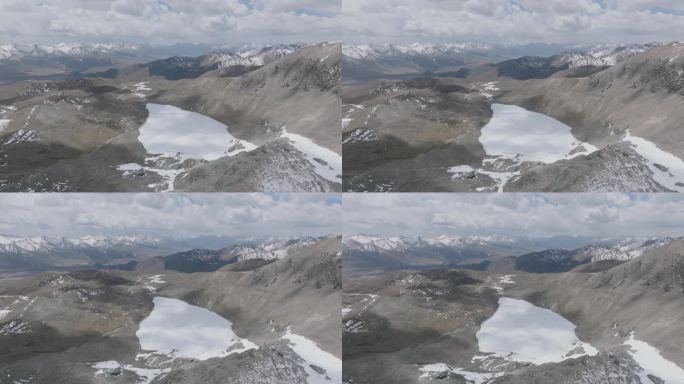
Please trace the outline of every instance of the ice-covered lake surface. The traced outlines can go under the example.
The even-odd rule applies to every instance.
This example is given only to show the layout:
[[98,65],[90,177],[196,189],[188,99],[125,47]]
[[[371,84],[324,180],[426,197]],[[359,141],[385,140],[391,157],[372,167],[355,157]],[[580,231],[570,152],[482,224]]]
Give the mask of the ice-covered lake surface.
[[550,163],[563,159],[571,158],[581,154],[587,154],[597,150],[593,145],[576,140],[571,132],[571,128],[558,120],[543,114],[530,111],[517,106],[492,103],[493,115],[489,123],[482,128],[480,141],[488,155],[497,156],[525,161],[538,161]]
[[575,325],[566,319],[550,310],[538,307],[526,301],[503,297],[499,299],[499,307],[492,317],[485,321],[476,335],[480,351],[484,353],[491,353],[495,356],[508,360],[540,364],[552,362],[557,362],[584,355],[594,355],[599,352],[592,346],[579,340],[575,332]]
[[[231,135],[227,126],[207,116],[170,105],[148,103],[146,106],[149,112],[147,120],[141,127],[138,139],[142,144],[148,154],[144,165],[133,163],[122,164],[115,167],[127,177],[144,172],[155,173],[162,177],[162,182],[149,185],[153,190],[169,192],[174,190],[175,181],[185,170],[180,164],[186,159],[203,159],[209,161],[255,150],[258,146],[248,141],[235,138]],[[278,138],[285,138],[312,166],[314,172],[323,178],[332,182],[341,183],[342,165],[342,157],[334,151],[319,145],[309,138],[288,131],[284,126]]]
[[[492,367],[501,368],[501,363],[497,359],[536,364],[553,363],[586,355],[591,356],[598,354],[598,350],[589,344],[579,340],[575,333],[575,325],[566,319],[552,311],[536,306],[526,301],[502,297],[499,301],[499,307],[492,317],[485,321],[476,335],[480,354],[473,357],[472,362],[480,365],[484,372],[470,371],[443,363],[436,363],[418,366],[422,378],[429,378],[446,371],[461,375],[469,382],[477,384],[485,384],[498,377],[503,376],[503,372],[497,369],[493,373],[487,370]],[[667,384],[684,384],[684,369],[663,357],[659,350],[645,342],[636,339],[633,332],[624,343],[632,357],[641,368],[637,373],[644,384],[653,382],[648,376],[653,375],[663,380]]]
[[[482,167],[476,168],[469,165],[461,165],[448,168],[448,172],[452,174],[454,179],[462,178],[475,172],[489,177],[495,182],[494,191],[502,192],[508,181],[520,175],[519,165],[525,161],[551,163],[564,159],[570,159],[580,155],[587,155],[599,149],[588,143],[577,140],[571,132],[571,128],[558,120],[543,114],[530,111],[517,106],[492,103],[493,115],[489,122],[482,128],[479,140],[483,146],[488,157],[484,159]],[[492,189],[484,187],[477,191],[492,191]]]
[[[154,307],[150,315],[141,322],[136,333],[143,351],[136,356],[136,364],[125,364],[115,361],[104,361],[93,364],[97,375],[106,375],[121,369],[133,372],[138,375],[140,384],[148,384],[157,377],[167,373],[171,370],[168,365],[163,365],[163,369],[146,367],[149,362],[164,361],[164,356],[170,359],[181,358],[190,358],[202,360],[229,355],[259,348],[256,344],[235,334],[230,321],[207,309],[189,304],[177,299],[154,297]],[[303,336],[292,333],[288,328],[282,339],[287,341],[291,348],[301,359],[300,364],[308,375],[307,384],[342,384],[342,360],[323,350],[313,341]],[[163,282],[158,274],[150,277],[156,282]]]
[[154,308],[148,317],[142,321],[136,333],[143,351],[155,351],[159,353],[176,357],[193,358],[203,360],[214,357],[218,357],[258,348],[254,343],[239,337],[233,331],[231,322],[211,311],[200,307],[191,305],[180,300],[160,297],[154,297]]
[[238,139],[230,134],[226,125],[202,114],[167,105],[148,103],[147,108],[150,114],[140,129],[139,140],[150,154],[163,154],[173,156],[180,154],[185,157],[209,160],[214,160],[224,156],[236,154],[240,152],[253,150],[257,146],[247,141]]
[[[550,163],[592,153],[598,150],[594,145],[575,139],[569,126],[549,116],[539,113],[530,111],[518,106],[492,103],[493,114],[488,124],[483,127],[479,139],[485,150],[487,155],[481,168],[464,165],[455,166],[448,169],[456,180],[474,172],[491,177],[496,183],[497,190],[501,192],[508,181],[520,175],[517,165],[524,161],[534,161]],[[660,148],[654,143],[643,138],[634,136],[628,130],[620,140],[627,143],[644,159],[644,163],[652,171],[654,180],[663,186],[673,191],[684,192],[684,160]]]

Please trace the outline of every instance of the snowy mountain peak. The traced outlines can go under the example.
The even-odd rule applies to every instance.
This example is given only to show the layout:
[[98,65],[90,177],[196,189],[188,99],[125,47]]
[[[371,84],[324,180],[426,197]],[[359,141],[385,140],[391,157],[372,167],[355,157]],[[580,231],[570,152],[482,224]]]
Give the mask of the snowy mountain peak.
[[216,63],[218,64],[219,68],[227,68],[239,66],[263,66],[283,57],[288,55],[305,46],[304,44],[290,44],[288,45],[283,44],[279,45],[255,46],[245,46],[241,47],[236,50],[228,49],[220,50],[206,54],[205,63],[210,65]]
[[403,45],[386,45],[364,44],[357,45],[349,44],[343,45],[342,52],[345,57],[352,59],[371,59],[380,56],[437,56],[454,54],[466,51],[486,51],[490,49],[489,45],[474,43],[446,44],[418,43]]
[[142,46],[134,44],[87,44],[65,43],[61,43],[53,45],[23,44],[8,44],[0,45],[0,59],[7,60],[20,60],[27,57],[49,57],[70,56],[77,57],[95,55],[100,55],[115,52],[134,52],[142,49]]
[[637,55],[659,45],[654,43],[652,44],[605,44],[586,47],[580,47],[576,49],[572,49],[559,55],[560,61],[566,63],[572,68],[586,66],[607,67],[612,66],[633,56]]
[[633,259],[642,255],[645,251],[665,245],[672,241],[672,238],[666,237],[665,238],[639,239],[627,239],[616,242],[603,242],[585,247],[585,255],[593,262],[610,260],[625,261]]
[[416,237],[387,237],[366,235],[361,234],[343,238],[343,246],[347,249],[369,252],[403,251],[413,248],[422,248],[426,247],[441,248],[457,248],[471,246],[477,246],[489,244],[497,244],[512,243],[514,239],[503,236],[478,236],[466,237],[455,235],[442,235],[431,237],[426,237],[422,236]]
[[377,55],[380,52],[371,45],[367,44],[361,45],[343,45],[342,50],[343,55],[349,58],[356,59],[361,59]]
[[58,249],[81,248],[111,248],[124,246],[143,245],[153,245],[161,242],[160,238],[145,236],[86,236],[75,238],[69,238],[63,237],[57,238],[43,237],[21,237],[0,235],[0,252],[7,253],[27,253],[48,251]]
[[236,246],[230,251],[232,255],[237,256],[239,262],[247,260],[261,259],[262,260],[275,260],[284,258],[292,251],[312,244],[316,242],[316,240],[312,238],[302,238],[300,239],[280,240],[272,241],[268,241],[262,244],[256,245],[250,245],[244,244]]

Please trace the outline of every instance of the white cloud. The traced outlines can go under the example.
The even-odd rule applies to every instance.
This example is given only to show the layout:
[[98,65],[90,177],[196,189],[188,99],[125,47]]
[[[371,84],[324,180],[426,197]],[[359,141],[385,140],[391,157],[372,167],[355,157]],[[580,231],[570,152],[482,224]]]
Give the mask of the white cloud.
[[42,1],[20,0],[0,0],[0,40],[4,43],[109,42],[189,43],[196,42],[211,44],[339,41],[341,37],[340,13],[341,5],[339,1],[315,1],[311,0],[295,1],[254,0],[250,1],[230,0],[112,0],[48,0]]
[[409,236],[450,234],[463,235],[497,235],[546,237],[554,236],[611,237],[634,236],[684,236],[684,196],[664,194],[421,194],[343,195],[344,213],[343,231],[346,236],[360,233],[384,235],[405,235]]
[[369,2],[364,0],[343,0],[343,33],[345,42],[404,43],[420,41],[431,42],[448,42],[471,41],[491,43],[518,43],[547,42],[568,44],[598,42],[634,42],[669,41],[681,39],[680,31],[684,28],[684,6],[681,1],[607,0],[603,2],[588,0],[568,1],[564,0],[380,0]]
[[292,236],[338,234],[341,229],[341,208],[339,196],[319,194],[280,194],[274,195],[256,194],[11,194],[0,194],[0,234],[24,236],[62,236],[71,237],[87,235],[128,235],[145,234],[161,236],[178,236],[189,237],[207,235],[236,236]]

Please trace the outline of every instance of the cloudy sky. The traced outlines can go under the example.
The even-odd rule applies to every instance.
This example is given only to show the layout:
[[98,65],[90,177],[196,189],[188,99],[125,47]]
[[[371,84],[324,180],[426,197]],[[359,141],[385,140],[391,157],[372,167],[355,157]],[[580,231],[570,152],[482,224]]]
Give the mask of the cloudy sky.
[[109,42],[192,43],[218,44],[339,41],[341,37],[340,13],[341,0],[77,0],[0,0],[0,43],[33,43],[50,44],[60,42]]
[[380,43],[445,42],[522,43],[541,42],[566,43],[671,41],[683,39],[681,32],[684,28],[684,1],[676,0],[448,0],[343,0],[344,41],[359,43],[368,42]]
[[256,194],[0,194],[0,234],[22,236],[80,237],[86,235],[141,235],[191,237],[209,235],[246,237],[285,236],[315,236],[341,233],[341,208],[339,195],[309,194],[286,194],[278,195]]
[[334,41],[342,40],[353,43],[471,42],[510,43],[550,42],[568,44],[602,42],[641,42],[678,40],[684,27],[684,2],[680,0],[374,0],[72,0],[0,0],[0,43],[115,42],[188,43],[221,44]]
[[498,235],[532,237],[572,236],[587,237],[617,237],[684,236],[684,196],[676,194],[421,194],[345,194],[343,198],[344,210],[343,234],[348,235],[359,234],[421,236],[449,234],[466,236],[479,235]]

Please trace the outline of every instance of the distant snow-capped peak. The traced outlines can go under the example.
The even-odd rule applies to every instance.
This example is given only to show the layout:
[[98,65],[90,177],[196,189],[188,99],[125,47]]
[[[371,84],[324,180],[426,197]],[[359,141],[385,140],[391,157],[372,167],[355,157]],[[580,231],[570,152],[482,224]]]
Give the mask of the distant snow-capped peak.
[[145,236],[86,236],[74,238],[58,237],[53,238],[44,236],[38,237],[21,237],[0,235],[0,252],[9,253],[22,253],[47,251],[57,249],[80,248],[106,248],[147,244],[148,245],[157,244],[161,242],[160,238]]
[[212,64],[217,63],[220,68],[240,66],[263,66],[292,53],[304,46],[304,44],[281,44],[277,45],[253,46],[243,46],[236,49],[228,49],[212,52],[207,55],[207,63]]
[[343,45],[342,52],[345,57],[353,59],[367,59],[382,56],[395,56],[399,55],[424,56],[432,56],[445,55],[459,53],[466,51],[485,51],[490,49],[489,45],[476,43],[459,43],[443,44],[421,43],[413,43],[405,45],[394,45],[358,44],[360,45],[348,44]]
[[306,237],[307,238],[302,238],[283,240],[271,240],[258,245],[241,244],[235,247],[230,251],[233,255],[238,257],[238,261],[252,260],[256,259],[267,260],[275,260],[284,258],[292,251],[315,243],[315,239]]
[[450,235],[409,237],[401,236],[388,237],[365,235],[361,234],[343,238],[343,246],[347,249],[359,250],[369,252],[400,251],[407,250],[411,248],[423,248],[427,247],[440,248],[455,248],[479,245],[511,243],[514,239],[503,236],[475,236],[467,237],[455,235]]
[[368,44],[358,45],[352,45],[344,44],[342,50],[343,56],[354,59],[361,59],[373,56],[375,56],[380,53],[374,46]]
[[42,56],[46,57],[69,56],[83,56],[103,54],[115,52],[132,52],[141,49],[142,45],[130,44],[88,44],[66,43],[60,43],[52,45],[26,44],[8,44],[0,45],[0,59],[7,60],[19,60],[26,57],[37,57]]
[[581,46],[560,54],[561,61],[566,63],[572,68],[586,66],[613,66],[622,61],[646,51],[658,45],[655,42],[650,44],[603,44],[591,46]]
[[609,260],[624,261],[630,260],[641,256],[645,251],[665,245],[673,239],[665,236],[664,238],[640,239],[627,239],[616,242],[603,242],[585,247],[586,256],[589,257],[592,262]]

